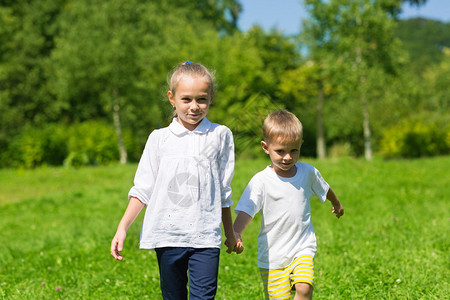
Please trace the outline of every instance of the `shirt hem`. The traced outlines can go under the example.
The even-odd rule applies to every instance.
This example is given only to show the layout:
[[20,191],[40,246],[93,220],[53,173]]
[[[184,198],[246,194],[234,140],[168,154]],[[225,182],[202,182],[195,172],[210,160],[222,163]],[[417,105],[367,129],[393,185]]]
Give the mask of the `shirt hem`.
[[220,245],[202,245],[182,244],[166,244],[156,245],[148,243],[140,243],[139,248],[142,249],[154,250],[157,248],[173,247],[176,248],[193,248],[197,249],[206,248],[221,248]]
[[262,269],[274,270],[283,269],[290,265],[294,260],[296,258],[302,256],[308,255],[313,257],[314,259],[316,251],[312,250],[313,249],[309,249],[307,250],[303,250],[299,252],[293,257],[290,259],[289,263],[288,263],[285,265],[272,264],[258,261],[257,266]]

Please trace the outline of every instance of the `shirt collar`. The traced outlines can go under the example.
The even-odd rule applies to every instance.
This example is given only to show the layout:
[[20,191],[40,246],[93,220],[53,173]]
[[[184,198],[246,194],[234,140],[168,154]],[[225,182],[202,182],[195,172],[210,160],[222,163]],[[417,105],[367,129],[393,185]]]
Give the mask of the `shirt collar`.
[[[187,134],[192,131],[190,131],[183,126],[178,122],[178,118],[174,118],[169,126],[169,128],[174,134],[179,135]],[[192,132],[200,134],[203,134],[209,131],[212,123],[205,117],[203,119],[198,125]]]

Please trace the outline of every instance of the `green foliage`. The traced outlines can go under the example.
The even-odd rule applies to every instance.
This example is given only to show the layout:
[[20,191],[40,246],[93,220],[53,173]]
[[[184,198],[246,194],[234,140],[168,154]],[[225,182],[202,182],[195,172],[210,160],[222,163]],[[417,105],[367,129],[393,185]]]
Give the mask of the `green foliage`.
[[[34,128],[30,127],[22,131],[21,134],[15,137],[10,144],[8,150],[4,155],[4,167],[16,167],[33,168],[42,165],[63,165],[77,167],[88,165],[103,165],[118,161],[118,151],[116,134],[112,126],[103,122],[93,121],[89,121],[68,126],[63,124],[49,124],[39,128]],[[128,146],[132,146],[130,134],[126,132],[126,141]]]
[[443,58],[439,64],[433,65],[425,69],[423,76],[426,83],[425,96],[427,99],[426,103],[424,103],[424,108],[431,111],[435,111],[448,112],[450,108],[450,48],[443,48],[442,52]]
[[381,141],[381,151],[385,157],[394,157],[413,158],[431,156],[446,155],[450,154],[450,116],[446,115],[424,115],[426,116],[413,117],[401,121],[397,124],[386,129],[383,134]]
[[[0,1],[0,167],[13,166],[33,167],[42,164],[58,164],[81,165],[113,161],[113,150],[108,148],[106,158],[96,158],[93,150],[69,149],[68,137],[59,138],[59,126],[69,132],[70,127],[89,120],[113,123],[122,130],[129,159],[135,161],[139,159],[147,137],[152,130],[167,125],[171,114],[166,92],[166,75],[176,64],[188,60],[202,63],[216,71],[217,89],[213,106],[208,117],[212,121],[227,125],[236,133],[238,154],[256,157],[260,152],[256,137],[260,129],[260,119],[250,109],[265,113],[274,107],[288,109],[299,115],[305,125],[305,144],[303,152],[310,156],[315,155],[315,137],[320,134],[328,146],[346,142],[350,144],[352,154],[361,155],[364,151],[361,106],[363,95],[367,101],[374,141],[378,141],[386,124],[391,126],[417,109],[432,112],[448,110],[449,79],[448,57],[442,49],[448,44],[447,24],[426,20],[400,21],[400,28],[394,32],[402,0],[361,0],[355,1],[333,0],[304,0],[310,15],[303,27],[302,39],[287,37],[277,31],[266,32],[257,26],[244,33],[237,30],[236,21],[242,8],[237,0],[157,1],[125,0],[88,1],[47,0],[35,1],[30,0],[8,1]],[[411,61],[407,60],[396,37],[403,40],[403,48],[410,52]],[[415,74],[402,67],[406,64],[420,71]],[[317,99],[323,100],[323,111],[316,108]],[[414,4],[422,4],[424,0],[408,0]],[[316,132],[319,122],[325,129]],[[417,45],[426,36],[428,42]],[[323,114],[323,123],[315,119]]]
[[399,20],[394,34],[402,41],[404,49],[407,51],[410,57],[410,68],[419,74],[423,72],[423,70],[433,64],[439,63],[443,58],[443,48],[445,47],[450,48],[450,23],[444,23],[436,20],[432,20],[421,18],[412,18],[414,19]]
[[119,157],[117,143],[117,138],[113,129],[112,126],[101,122],[94,122],[90,121],[77,124],[69,129],[70,134],[68,138],[68,157],[64,160],[64,165],[78,167],[85,165],[102,165],[117,162]]
[[55,165],[61,165],[68,152],[67,151],[67,130],[66,126],[59,124],[49,124],[40,128],[30,127],[24,128],[20,134],[13,139],[9,145],[8,150],[4,154],[3,167],[19,167],[32,168],[42,164]]
[[[0,299],[161,299],[157,261],[155,252],[139,249],[138,243],[143,211],[128,231],[123,253],[124,262],[115,261],[109,254],[110,243],[128,202],[127,195],[136,168],[135,164],[79,168],[43,168],[31,170],[0,170],[0,242],[3,246],[0,256]],[[376,159],[371,162],[353,159],[306,161],[316,166],[333,188],[344,205],[345,215],[339,220],[332,215],[330,202],[322,203],[316,198],[311,201],[312,217],[318,245],[318,250],[315,260],[315,282],[314,299],[448,299],[448,284],[449,214],[448,205],[450,156],[428,159],[383,161]],[[217,300],[264,299],[257,262],[257,236],[261,225],[258,215],[249,225],[243,235],[245,248],[241,255],[228,255],[222,247],[219,270]],[[252,176],[270,163],[268,159],[237,161],[235,174],[232,185],[235,204]]]

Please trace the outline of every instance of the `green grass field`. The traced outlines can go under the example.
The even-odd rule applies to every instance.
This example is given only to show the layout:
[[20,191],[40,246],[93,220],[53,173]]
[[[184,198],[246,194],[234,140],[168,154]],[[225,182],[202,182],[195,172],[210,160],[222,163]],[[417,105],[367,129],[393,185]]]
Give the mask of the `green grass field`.
[[[345,208],[345,215],[339,220],[332,215],[330,202],[322,204],[316,199],[312,199],[312,218],[318,241],[318,251],[315,261],[315,299],[449,299],[450,254],[449,250],[450,196],[450,156],[430,159],[387,161],[377,159],[371,162],[353,159],[327,160],[302,160],[316,166],[338,195]],[[0,170],[0,299],[160,299],[158,268],[154,252],[137,248],[142,214],[128,231],[123,262],[115,261],[109,254],[110,243],[127,203],[127,194],[132,182],[136,165],[114,166],[76,169],[48,168],[33,170]],[[219,286],[216,299],[263,299],[257,263],[257,239],[260,217],[256,217],[243,236],[246,249],[242,255],[222,253],[219,274]],[[266,166],[267,160],[237,162],[233,186],[235,204],[253,174]]]

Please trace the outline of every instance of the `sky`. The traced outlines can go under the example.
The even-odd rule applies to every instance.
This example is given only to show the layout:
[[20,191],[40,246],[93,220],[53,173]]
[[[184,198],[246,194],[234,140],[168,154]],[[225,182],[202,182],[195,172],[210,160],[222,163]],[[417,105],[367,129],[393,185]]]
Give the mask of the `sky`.
[[[302,0],[239,0],[242,5],[243,9],[238,21],[238,25],[241,30],[246,31],[251,27],[256,24],[266,30],[276,28],[280,30],[286,35],[298,34],[300,31],[302,18],[308,17],[302,5]],[[417,17],[423,17],[444,22],[450,22],[450,0],[428,0],[425,5],[418,7],[404,4],[400,16],[401,19],[405,19]]]

